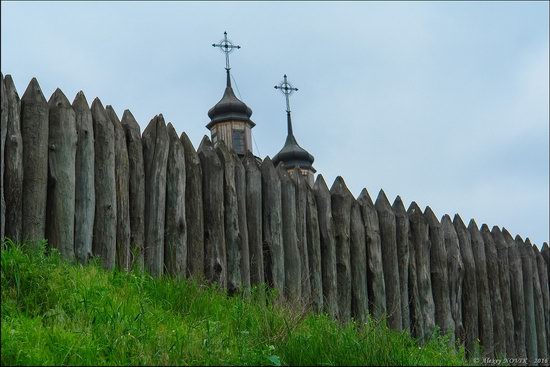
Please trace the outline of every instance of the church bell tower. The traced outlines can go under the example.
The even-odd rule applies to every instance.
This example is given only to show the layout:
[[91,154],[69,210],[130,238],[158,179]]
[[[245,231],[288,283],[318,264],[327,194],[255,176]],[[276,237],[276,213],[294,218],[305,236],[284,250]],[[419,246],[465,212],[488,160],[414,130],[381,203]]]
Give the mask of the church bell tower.
[[222,139],[227,147],[234,150],[239,156],[243,156],[252,151],[252,140],[251,129],[256,125],[250,118],[252,114],[252,110],[243,102],[236,97],[231,85],[231,80],[229,60],[229,53],[241,47],[233,44],[227,37],[227,32],[224,32],[224,39],[217,44],[212,44],[212,46],[220,48],[221,51],[225,53],[226,61],[226,87],[223,96],[220,101],[209,110],[208,115],[211,121],[205,126],[211,131],[211,140],[215,144]]

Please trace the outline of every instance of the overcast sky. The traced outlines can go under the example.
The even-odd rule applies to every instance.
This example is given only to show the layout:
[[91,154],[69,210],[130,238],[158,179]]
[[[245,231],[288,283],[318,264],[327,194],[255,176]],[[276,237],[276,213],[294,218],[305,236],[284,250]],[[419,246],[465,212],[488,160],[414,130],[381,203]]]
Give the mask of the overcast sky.
[[112,104],[120,118],[125,108],[131,110],[143,129],[154,115],[160,113],[180,131],[186,131],[196,146],[207,132],[208,110],[222,97],[225,81],[223,53],[210,46],[228,32],[230,40],[243,47],[230,56],[235,92],[253,109],[255,155],[274,156],[286,140],[285,101],[273,87],[286,74],[299,91],[290,98],[296,140],[315,157],[314,166],[330,187],[337,174],[342,176],[355,196],[366,186],[374,200],[382,187],[391,201],[399,194],[407,207],[414,200],[423,208],[428,204],[437,215],[460,213],[465,222],[474,217],[478,224],[499,225],[540,245],[549,238],[549,2],[447,2],[443,3],[355,2],[1,2],[1,71],[12,75],[21,96],[31,78],[36,76],[47,98],[59,86],[71,101],[79,90],[83,90],[90,104],[97,95],[105,105]]

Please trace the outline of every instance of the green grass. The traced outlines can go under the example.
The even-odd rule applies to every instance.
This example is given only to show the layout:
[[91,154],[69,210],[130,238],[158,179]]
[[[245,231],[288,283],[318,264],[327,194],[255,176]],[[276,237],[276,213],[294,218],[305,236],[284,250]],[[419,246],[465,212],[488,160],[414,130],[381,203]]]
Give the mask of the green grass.
[[463,351],[455,352],[444,338],[434,338],[421,348],[407,334],[391,331],[379,323],[371,321],[364,325],[349,324],[341,325],[325,316],[298,312],[273,301],[274,295],[263,296],[259,289],[254,290],[250,299],[227,296],[219,290],[189,280],[155,279],[145,274],[103,271],[97,262],[86,266],[76,265],[63,261],[55,251],[43,256],[44,243],[38,251],[25,250],[8,241],[3,246],[1,259],[1,365],[145,365],[441,365],[460,365],[465,363]]

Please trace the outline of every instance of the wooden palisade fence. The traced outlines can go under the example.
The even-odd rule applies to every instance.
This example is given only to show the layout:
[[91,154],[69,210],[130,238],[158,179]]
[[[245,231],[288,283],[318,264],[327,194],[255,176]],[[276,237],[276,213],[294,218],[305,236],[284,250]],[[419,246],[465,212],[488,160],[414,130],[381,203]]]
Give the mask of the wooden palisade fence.
[[[105,268],[145,270],[154,276],[196,277],[223,287],[231,294],[247,295],[252,286],[264,283],[279,290],[281,299],[317,312],[325,312],[343,322],[385,318],[392,329],[407,331],[424,343],[434,332],[448,333],[451,341],[464,344],[468,356],[523,358],[532,363],[550,356],[550,250],[546,242],[541,249],[499,227],[478,226],[472,219],[467,227],[459,216],[438,218],[428,206],[423,212],[414,201],[406,210],[399,195],[392,205],[382,190],[374,202],[365,188],[356,200],[339,176],[329,190],[321,174],[311,188],[297,170],[290,172],[274,165],[268,156],[262,162],[250,154],[240,158],[222,143],[214,144],[205,136],[196,151],[185,132],[179,136],[171,123],[166,124],[161,113],[153,118],[141,134],[139,124],[127,109],[120,120],[112,106],[104,106],[97,97],[90,106],[81,91],[71,104],[58,88],[47,102],[36,79],[32,80],[20,100],[10,75],[1,78],[1,237],[28,244],[44,239],[70,261],[85,263],[97,255]],[[482,346],[482,356],[476,348],[477,341]]]

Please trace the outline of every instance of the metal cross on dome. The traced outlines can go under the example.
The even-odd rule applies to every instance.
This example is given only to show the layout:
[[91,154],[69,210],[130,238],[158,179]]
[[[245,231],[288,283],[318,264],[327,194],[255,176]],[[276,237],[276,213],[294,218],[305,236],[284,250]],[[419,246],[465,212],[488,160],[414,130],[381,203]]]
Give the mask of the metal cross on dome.
[[213,47],[219,47],[221,51],[225,53],[226,61],[226,70],[230,70],[229,59],[229,54],[235,49],[239,49],[242,47],[238,45],[234,45],[227,37],[227,32],[224,32],[224,39],[222,40],[217,44],[212,44]]
[[275,89],[279,89],[285,95],[286,101],[286,113],[290,113],[289,97],[294,91],[298,91],[298,88],[293,87],[293,85],[289,83],[287,79],[287,75],[285,73],[283,81],[279,83],[279,85],[274,86]]

